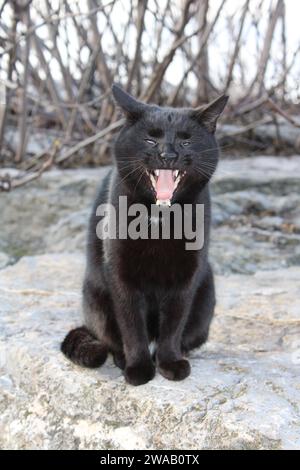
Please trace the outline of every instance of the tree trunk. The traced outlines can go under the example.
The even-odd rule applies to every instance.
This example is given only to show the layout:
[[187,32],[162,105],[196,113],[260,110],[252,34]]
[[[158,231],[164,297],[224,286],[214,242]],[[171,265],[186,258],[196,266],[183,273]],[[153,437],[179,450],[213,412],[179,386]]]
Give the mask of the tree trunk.
[[209,5],[209,0],[200,0],[199,5],[198,20],[200,29],[199,36],[199,47],[202,47],[202,52],[199,58],[198,65],[198,76],[197,99],[197,103],[202,102],[208,102],[210,89],[209,88],[209,83],[207,79],[209,76],[209,71],[208,48],[208,43],[202,44],[202,39],[206,29],[208,20],[207,17]]

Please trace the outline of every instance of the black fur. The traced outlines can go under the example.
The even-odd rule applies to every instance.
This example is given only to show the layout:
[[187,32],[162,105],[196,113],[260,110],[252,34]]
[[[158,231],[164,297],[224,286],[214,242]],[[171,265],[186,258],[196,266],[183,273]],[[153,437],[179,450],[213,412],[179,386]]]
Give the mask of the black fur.
[[[196,109],[174,109],[142,104],[115,85],[113,91],[115,99],[126,115],[126,122],[117,139],[115,147],[115,165],[103,183],[96,200],[90,221],[89,230],[86,274],[83,289],[83,302],[85,326],[71,331],[62,344],[62,352],[75,363],[88,367],[98,367],[105,361],[108,351],[113,354],[115,364],[124,370],[126,380],[133,385],[143,384],[154,378],[156,366],[162,375],[171,380],[182,380],[190,374],[190,364],[184,356],[192,349],[201,346],[207,339],[215,305],[215,296],[212,270],[208,262],[208,251],[210,216],[210,204],[208,183],[216,167],[218,159],[218,149],[214,134],[217,119],[225,107],[228,98],[224,96],[207,106]],[[97,238],[96,229],[99,219],[96,215],[96,206],[108,201],[118,208],[119,195],[128,196],[128,206],[136,202],[143,203],[148,207],[156,201],[147,172],[159,168],[171,168],[186,171],[173,196],[172,203],[205,204],[204,248],[197,251],[186,251],[184,239],[132,240],[107,240],[103,242]],[[153,339],[158,343],[154,361],[149,351],[149,344]]]

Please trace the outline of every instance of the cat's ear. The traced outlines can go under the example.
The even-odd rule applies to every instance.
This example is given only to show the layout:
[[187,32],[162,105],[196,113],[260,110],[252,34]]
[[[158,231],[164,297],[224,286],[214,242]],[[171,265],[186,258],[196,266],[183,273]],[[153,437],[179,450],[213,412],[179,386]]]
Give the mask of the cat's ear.
[[217,121],[224,109],[228,101],[229,96],[223,95],[216,99],[212,102],[208,104],[192,110],[191,115],[192,118],[195,119],[209,131],[209,132],[214,133],[216,129],[216,125]]
[[136,120],[140,118],[145,111],[146,105],[132,97],[132,96],[123,90],[119,85],[113,84],[112,87],[112,91],[114,98],[116,102],[124,112],[126,117],[131,120]]

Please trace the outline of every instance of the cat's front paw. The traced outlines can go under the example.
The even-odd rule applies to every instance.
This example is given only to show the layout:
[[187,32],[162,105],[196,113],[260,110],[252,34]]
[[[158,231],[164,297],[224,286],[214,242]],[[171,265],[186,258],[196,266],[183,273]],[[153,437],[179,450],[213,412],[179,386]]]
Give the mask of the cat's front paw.
[[164,361],[159,363],[159,372],[166,378],[170,380],[179,381],[184,379],[190,375],[191,370],[190,365],[188,361],[184,359],[179,359],[181,360],[171,361]]
[[132,385],[138,386],[146,383],[153,379],[155,375],[155,367],[152,361],[148,361],[146,362],[142,362],[125,368],[125,377],[126,381]]
[[116,352],[118,353],[113,353],[113,360],[116,366],[120,368],[122,370],[124,370],[126,366],[126,361],[125,356],[123,352]]

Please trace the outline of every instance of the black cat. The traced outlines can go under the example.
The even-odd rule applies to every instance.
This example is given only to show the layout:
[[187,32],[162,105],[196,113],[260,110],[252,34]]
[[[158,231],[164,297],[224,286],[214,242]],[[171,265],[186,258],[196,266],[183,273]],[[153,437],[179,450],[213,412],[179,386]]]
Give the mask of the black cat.
[[[83,290],[83,305],[85,325],[68,333],[61,346],[62,352],[74,362],[86,367],[99,367],[104,363],[109,352],[113,354],[115,364],[123,369],[127,382],[136,385],[148,382],[155,376],[155,364],[162,375],[171,380],[182,380],[190,374],[190,364],[184,356],[192,349],[201,346],[207,339],[215,305],[215,298],[213,274],[208,261],[208,252],[210,217],[210,203],[208,183],[217,166],[218,158],[218,148],[214,135],[217,120],[226,105],[228,97],[222,96],[210,104],[196,109],[184,109],[164,108],[139,102],[115,84],[112,89],[115,100],[126,116],[126,121],[115,143],[115,165],[104,180],[94,206],[89,226],[87,266]],[[192,204],[192,209],[198,204],[204,204],[204,244],[201,250],[186,250],[186,238],[176,239],[172,227],[170,239],[100,239],[95,231],[100,219],[95,212],[99,204],[110,202],[119,214],[119,196],[127,196],[128,206],[135,203],[143,203],[147,208],[156,203],[166,206]],[[149,343],[154,340],[157,345],[155,356],[150,356]],[[146,224],[162,223],[162,215],[159,222],[148,219]]]

